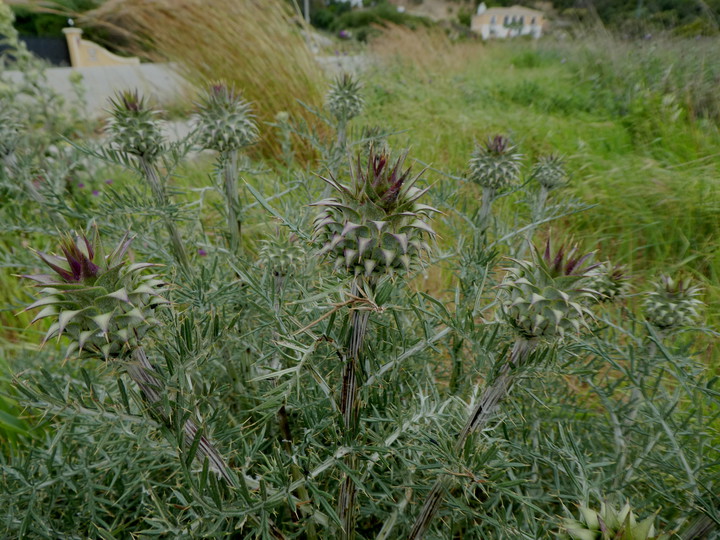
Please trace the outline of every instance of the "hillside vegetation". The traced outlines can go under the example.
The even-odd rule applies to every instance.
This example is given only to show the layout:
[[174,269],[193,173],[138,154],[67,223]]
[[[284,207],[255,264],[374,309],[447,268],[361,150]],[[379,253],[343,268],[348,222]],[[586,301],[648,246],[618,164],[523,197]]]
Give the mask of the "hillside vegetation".
[[[390,24],[369,44],[365,71],[326,79],[305,47],[301,27],[290,10],[263,11],[255,0],[217,0],[212,11],[200,0],[137,2],[124,19],[141,25],[143,42],[159,57],[172,58],[197,87],[192,102],[173,107],[190,113],[191,133],[176,142],[164,138],[162,105],[130,89],[114,96],[102,138],[77,108],[68,108],[43,76],[45,69],[18,44],[9,13],[0,3],[0,25],[25,80],[2,79],[0,101],[0,537],[335,539],[514,539],[717,540],[720,536],[720,394],[718,390],[720,108],[716,89],[720,68],[716,38],[619,40],[603,31],[564,41],[452,42],[438,29]],[[253,32],[252,48],[243,48],[243,32]]]

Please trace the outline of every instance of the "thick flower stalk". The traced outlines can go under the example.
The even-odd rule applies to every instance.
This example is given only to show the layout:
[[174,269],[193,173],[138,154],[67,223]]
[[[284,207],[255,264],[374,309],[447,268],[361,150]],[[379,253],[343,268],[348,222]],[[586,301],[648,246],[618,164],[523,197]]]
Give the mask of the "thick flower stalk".
[[349,121],[357,116],[361,113],[364,106],[364,100],[361,94],[362,86],[352,75],[346,73],[336,79],[326,96],[327,109],[337,122],[337,130],[338,146],[343,149],[346,145],[347,131],[347,125]]
[[[158,111],[153,109],[137,92],[123,91],[111,100],[111,121],[108,128],[111,144],[116,150],[136,158],[145,178],[149,185],[158,206],[166,206],[168,202],[166,190],[157,167],[157,161],[164,150],[164,140],[157,119]],[[169,235],[173,253],[177,261],[187,272],[190,268],[188,257],[179,232],[174,222],[166,217],[164,221]]]
[[482,204],[479,216],[479,225],[484,227],[489,217],[493,202],[502,191],[517,183],[520,173],[520,167],[523,156],[516,151],[516,147],[505,137],[500,134],[487,140],[485,144],[477,146],[471,157],[469,165],[471,180],[482,188]]
[[538,183],[539,189],[532,204],[531,213],[532,222],[525,232],[525,242],[520,249],[518,253],[518,258],[523,258],[527,248],[532,246],[533,235],[539,222],[545,217],[545,210],[549,193],[567,184],[568,179],[563,158],[552,154],[539,157],[532,169],[530,177]]
[[[495,379],[488,385],[475,405],[456,442],[455,450],[461,452],[470,434],[482,430],[494,415],[500,403],[510,392],[517,374],[531,359],[533,352],[541,342],[555,342],[587,325],[587,320],[593,316],[586,304],[594,299],[597,293],[586,287],[596,266],[590,263],[591,255],[577,256],[575,248],[567,251],[562,247],[554,254],[548,239],[544,252],[533,251],[534,255],[531,261],[514,260],[501,285],[501,316],[513,329],[516,335],[514,345],[506,362],[501,366]],[[442,474],[431,490],[410,533],[409,539],[419,539],[423,537],[440,507],[450,480],[448,476]]]
[[[96,230],[93,242],[84,237],[62,236],[60,246],[62,256],[37,252],[40,258],[55,273],[23,276],[36,282],[40,290],[40,298],[25,310],[42,308],[32,322],[48,318],[53,320],[44,338],[44,342],[54,337],[66,336],[70,341],[66,356],[75,355],[86,358],[102,358],[107,361],[118,360],[123,362],[128,375],[138,386],[151,409],[168,420],[159,404],[165,391],[156,371],[149,362],[142,346],[145,336],[160,324],[155,315],[157,309],[170,303],[162,297],[166,287],[159,275],[145,272],[160,265],[145,263],[130,264],[125,256],[132,240],[126,235],[109,255],[104,253]],[[198,459],[208,458],[210,466],[231,483],[232,479],[223,459],[207,438],[201,436],[197,453]],[[190,446],[197,437],[198,429],[191,419],[184,423],[185,442]]]
[[[371,149],[366,165],[358,155],[357,164],[350,169],[351,183],[346,185],[331,177],[324,179],[335,192],[335,196],[315,203],[321,210],[314,223],[314,238],[320,248],[320,253],[333,263],[335,270],[345,275],[350,282],[350,299],[360,306],[382,277],[390,275],[404,277],[421,264],[421,260],[429,250],[428,240],[436,235],[428,223],[436,209],[417,202],[427,190],[415,186],[422,173],[412,176],[410,168],[403,169],[407,153],[393,161],[389,154]],[[346,444],[353,444],[357,434],[360,408],[358,394],[358,372],[370,315],[369,309],[356,309],[351,311],[341,390],[341,408]],[[338,512],[343,524],[342,538],[354,538],[356,488],[351,478],[347,475],[341,485],[338,500]],[[356,470],[357,458],[353,453],[345,457],[350,470]]]
[[698,297],[702,291],[700,287],[693,285],[691,278],[674,278],[664,274],[653,286],[652,290],[646,293],[646,297],[643,306],[646,320],[656,328],[664,332],[668,332],[683,326],[695,324],[699,318],[699,310],[703,303]]
[[628,502],[619,510],[609,504],[602,502],[600,512],[580,505],[580,519],[564,519],[560,538],[566,540],[668,540],[670,535],[656,533],[654,525],[655,514],[639,522]]
[[232,87],[222,82],[216,82],[211,84],[197,105],[197,112],[195,116],[197,141],[202,148],[218,151],[218,172],[225,199],[231,251],[238,253],[241,247],[242,211],[238,189],[238,155],[239,151],[255,142],[258,137],[258,130],[250,103],[244,100]]

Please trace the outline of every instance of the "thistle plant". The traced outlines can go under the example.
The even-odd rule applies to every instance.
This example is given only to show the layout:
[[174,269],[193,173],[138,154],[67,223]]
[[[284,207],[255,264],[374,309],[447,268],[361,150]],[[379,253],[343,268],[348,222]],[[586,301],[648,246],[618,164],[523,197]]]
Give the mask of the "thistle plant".
[[270,270],[273,277],[276,296],[278,302],[287,277],[304,259],[305,253],[301,246],[297,243],[297,238],[293,236],[284,237],[279,235],[271,240],[263,240],[259,253],[258,261],[261,266]]
[[670,535],[656,533],[654,525],[655,514],[639,522],[628,502],[619,510],[610,504],[602,501],[600,512],[580,505],[580,519],[563,519],[561,538],[567,540],[669,540]]
[[530,176],[539,184],[540,190],[536,204],[537,213],[541,213],[546,203],[549,192],[566,185],[568,180],[564,160],[559,156],[552,154],[541,156],[534,165]]
[[[335,192],[335,197],[325,199],[314,204],[322,209],[314,223],[314,237],[320,248],[320,253],[333,262],[334,268],[351,281],[349,302],[358,304],[350,316],[350,329],[345,352],[340,405],[346,444],[351,444],[357,436],[360,407],[358,392],[360,363],[371,310],[362,308],[363,301],[367,300],[384,276],[407,277],[430,249],[427,240],[436,236],[428,222],[435,209],[417,202],[428,191],[415,186],[423,172],[412,177],[410,168],[403,170],[407,153],[403,153],[394,162],[388,152],[377,153],[371,149],[367,165],[363,164],[359,156],[355,167],[350,167],[351,183],[346,186],[334,178],[323,178]],[[356,486],[348,474],[342,482],[338,498],[338,513],[343,524],[342,537],[348,539],[353,538],[355,533],[355,508]],[[346,458],[346,464],[351,471],[357,469],[357,457],[350,453]]]
[[605,261],[597,266],[590,281],[589,288],[595,291],[598,295],[598,301],[608,303],[613,302],[621,298],[626,295],[629,288],[629,281],[624,267],[618,265],[614,265],[609,261]]
[[[92,242],[86,236],[76,237],[69,234],[61,235],[61,256],[37,252],[38,257],[55,273],[22,276],[37,282],[41,297],[25,310],[41,309],[32,322],[48,318],[52,321],[43,342],[63,336],[70,340],[65,357],[98,358],[122,362],[128,375],[138,386],[152,410],[169,420],[161,405],[165,391],[157,372],[149,362],[142,344],[147,335],[161,324],[155,315],[157,309],[170,303],[162,296],[167,288],[159,275],[144,272],[160,265],[148,263],[130,264],[126,256],[132,239],[125,235],[114,250],[106,256],[96,229]],[[231,483],[232,479],[221,456],[207,438],[200,435],[196,457],[207,458],[211,467]],[[198,437],[198,427],[189,418],[183,425],[186,445],[193,445]]]
[[532,204],[532,211],[531,216],[532,222],[525,232],[525,243],[520,249],[518,253],[518,257],[523,258],[527,247],[531,247],[536,224],[542,220],[544,216],[548,197],[550,192],[565,185],[568,180],[563,159],[557,155],[551,154],[550,155],[542,156],[537,160],[532,169],[531,176],[539,185],[539,190]]
[[202,148],[213,150],[219,153],[217,167],[225,199],[231,250],[237,254],[241,248],[242,210],[238,190],[238,155],[239,151],[255,142],[258,137],[258,130],[250,103],[244,100],[234,88],[223,82],[215,82],[210,85],[198,104],[198,109],[195,117],[198,143]]
[[479,223],[481,227],[485,226],[491,211],[493,201],[497,198],[498,194],[517,182],[520,174],[520,166],[523,156],[517,152],[517,148],[505,136],[498,135],[488,139],[485,144],[476,146],[469,163],[470,179],[482,188],[482,204],[479,216]]
[[[136,91],[125,91],[118,94],[111,101],[111,121],[108,127],[111,144],[117,151],[136,159],[145,179],[150,187],[156,202],[160,206],[168,205],[168,197],[156,163],[164,150],[164,141],[157,118],[158,111],[150,107],[144,98]],[[173,253],[177,261],[187,272],[190,268],[188,257],[180,234],[175,224],[169,217],[165,217],[164,222],[169,235]]]
[[364,100],[361,95],[362,85],[351,74],[345,73],[336,79],[326,96],[326,105],[328,110],[337,122],[337,140],[339,148],[345,148],[347,135],[347,125],[349,121],[360,114],[364,106]]
[[645,318],[649,323],[662,332],[668,332],[683,326],[687,326],[696,323],[699,318],[699,309],[703,303],[698,298],[702,291],[700,287],[693,285],[691,278],[674,278],[668,275],[662,275],[658,281],[653,284],[653,289],[647,293],[643,305]]
[[4,99],[0,99],[0,163],[3,167],[11,168],[14,161],[14,153],[17,147],[19,139],[21,135],[21,124],[18,120],[14,111]]
[[[501,317],[513,330],[516,336],[512,350],[493,381],[486,387],[473,409],[456,441],[455,450],[461,452],[470,434],[482,430],[495,413],[500,403],[509,393],[519,372],[532,359],[532,354],[541,342],[555,343],[569,334],[578,332],[593,315],[585,304],[596,297],[596,293],[586,287],[595,265],[590,263],[593,254],[578,256],[575,249],[566,250],[562,246],[553,254],[549,238],[543,253],[535,251],[532,261],[513,260],[514,266],[510,267],[501,285]],[[431,490],[413,526],[409,539],[422,539],[441,505],[449,480],[446,475],[441,475]]]

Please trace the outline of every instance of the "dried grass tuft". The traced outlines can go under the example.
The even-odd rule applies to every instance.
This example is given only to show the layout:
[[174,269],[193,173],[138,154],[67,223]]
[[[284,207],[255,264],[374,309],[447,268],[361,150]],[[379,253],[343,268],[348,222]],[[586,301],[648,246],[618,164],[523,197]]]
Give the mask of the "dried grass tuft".
[[[239,88],[247,100],[252,101],[259,121],[272,121],[278,112],[285,111],[293,117],[302,117],[311,124],[315,121],[297,100],[314,107],[322,107],[326,80],[307,45],[303,33],[303,23],[283,0],[215,0],[211,3],[201,0],[110,0],[99,8],[87,13],[83,19],[86,24],[109,27],[125,36],[131,44],[132,53],[149,57],[153,60],[174,62],[183,76],[197,87],[202,87],[209,80],[223,79]],[[272,130],[266,129],[258,148],[266,156],[279,156],[279,144],[272,135]]]
[[448,73],[461,71],[467,67],[468,63],[478,58],[483,52],[483,46],[478,42],[469,41],[461,42],[454,42],[448,37],[443,29],[435,27],[421,27],[414,29],[398,25],[388,24],[378,29],[382,32],[370,42],[370,49],[373,55],[380,61],[390,65],[397,64],[413,67],[426,76],[439,73]]

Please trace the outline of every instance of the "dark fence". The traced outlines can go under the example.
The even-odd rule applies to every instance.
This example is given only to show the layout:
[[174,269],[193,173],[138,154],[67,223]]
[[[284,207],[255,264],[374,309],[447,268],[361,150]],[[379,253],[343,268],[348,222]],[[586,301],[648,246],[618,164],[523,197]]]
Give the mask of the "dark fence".
[[[70,66],[70,55],[65,37],[60,38],[46,37],[35,37],[21,36],[20,38],[26,45],[29,51],[54,66]],[[0,55],[10,48],[6,45],[0,44]],[[7,55],[12,61],[12,53]],[[0,41],[2,41],[2,36],[0,36]]]

